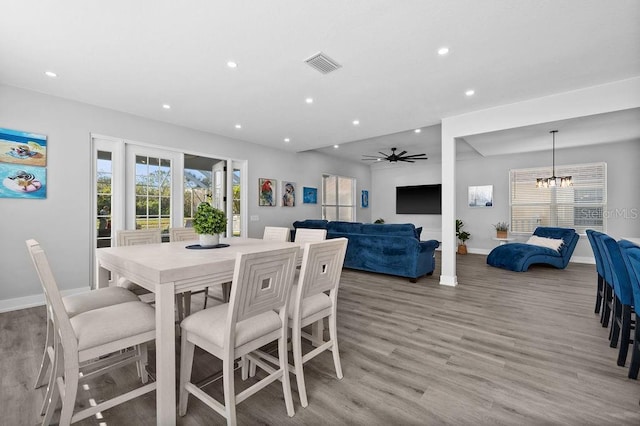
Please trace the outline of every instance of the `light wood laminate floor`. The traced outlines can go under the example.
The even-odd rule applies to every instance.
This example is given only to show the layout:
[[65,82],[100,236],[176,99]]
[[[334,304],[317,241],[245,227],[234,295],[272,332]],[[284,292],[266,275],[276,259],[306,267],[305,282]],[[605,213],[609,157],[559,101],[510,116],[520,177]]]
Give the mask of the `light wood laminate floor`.
[[[608,348],[608,330],[601,327],[593,310],[595,298],[595,266],[571,263],[565,271],[537,265],[524,274],[487,267],[484,255],[458,256],[458,288],[438,286],[439,264],[433,276],[421,278],[414,284],[403,278],[345,270],[342,277],[338,309],[338,332],[344,379],[336,380],[330,353],[326,352],[305,365],[309,407],[301,409],[293,381],[296,416],[287,417],[279,381],[238,406],[238,424],[294,425],[496,425],[640,425],[640,382],[626,378],[628,369],[616,366],[617,349]],[[0,425],[36,425],[44,389],[32,390],[44,342],[45,310],[41,307],[0,314]],[[155,392],[102,413],[103,419],[86,419],[78,425],[155,425]],[[111,394],[115,388],[135,387],[135,365],[88,382],[88,390],[80,390],[76,404],[84,406]],[[178,418],[179,425],[225,424],[224,419],[192,397],[186,417]],[[194,381],[220,368],[219,362],[197,350]],[[220,398],[221,382],[206,386],[206,391]],[[200,307],[203,300],[194,295],[193,308]]]

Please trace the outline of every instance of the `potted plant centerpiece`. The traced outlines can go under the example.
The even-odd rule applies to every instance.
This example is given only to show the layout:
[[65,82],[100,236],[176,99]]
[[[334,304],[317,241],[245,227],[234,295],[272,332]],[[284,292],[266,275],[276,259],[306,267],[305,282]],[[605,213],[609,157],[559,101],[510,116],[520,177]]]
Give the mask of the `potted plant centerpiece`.
[[205,247],[211,247],[219,244],[219,235],[226,231],[227,224],[227,220],[225,212],[219,209],[212,207],[208,202],[202,202],[198,207],[194,217],[193,224],[194,229],[199,235],[200,246]]
[[467,254],[467,247],[465,243],[470,237],[470,233],[466,231],[461,231],[464,224],[462,220],[456,219],[456,235],[460,243],[458,246],[457,254]]
[[498,222],[498,223],[494,225],[494,226],[496,230],[496,238],[507,238],[508,236],[509,224],[506,222]]

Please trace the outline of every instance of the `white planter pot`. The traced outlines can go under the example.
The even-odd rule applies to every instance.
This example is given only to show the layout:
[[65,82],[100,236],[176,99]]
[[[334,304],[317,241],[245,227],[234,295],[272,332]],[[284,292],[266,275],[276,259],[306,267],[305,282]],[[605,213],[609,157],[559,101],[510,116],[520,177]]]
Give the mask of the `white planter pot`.
[[199,234],[199,240],[200,246],[205,247],[209,247],[214,246],[219,244],[219,234],[212,235],[210,234]]

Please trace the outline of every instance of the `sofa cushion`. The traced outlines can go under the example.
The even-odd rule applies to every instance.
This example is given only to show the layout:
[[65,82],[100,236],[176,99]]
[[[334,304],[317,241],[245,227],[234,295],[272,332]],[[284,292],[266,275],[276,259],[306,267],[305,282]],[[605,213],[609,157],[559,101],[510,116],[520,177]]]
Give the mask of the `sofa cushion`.
[[407,236],[417,238],[419,239],[414,224],[362,224],[362,233],[370,235],[378,235],[401,236]]
[[353,233],[354,234],[358,234],[362,233],[362,228],[363,224],[359,222],[330,221],[327,225],[327,229],[328,233],[343,234]]
[[326,229],[328,221],[320,219],[308,219],[303,221],[297,221],[293,222],[293,227],[296,228],[323,229]]

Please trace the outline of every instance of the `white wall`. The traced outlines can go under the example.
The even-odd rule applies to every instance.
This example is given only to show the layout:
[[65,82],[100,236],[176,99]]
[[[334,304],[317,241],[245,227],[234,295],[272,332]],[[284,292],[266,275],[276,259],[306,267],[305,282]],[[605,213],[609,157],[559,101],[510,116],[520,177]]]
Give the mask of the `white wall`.
[[[456,216],[465,222],[465,230],[472,234],[467,244],[471,252],[486,253],[496,246],[494,224],[500,221],[509,221],[509,169],[550,165],[550,150],[525,154],[484,157],[456,161]],[[640,178],[640,140],[621,143],[594,145],[588,147],[556,150],[556,165],[587,163],[605,161],[608,168],[608,210],[607,233],[617,238],[628,236],[640,236],[640,192],[636,188]],[[373,200],[372,219],[383,217],[387,222],[402,223],[413,223],[424,228],[422,239],[439,238],[442,215],[395,215],[395,186],[441,183],[441,164],[429,162],[422,165],[400,166],[372,169]],[[494,185],[494,205],[490,208],[470,208],[467,202],[468,186]],[[574,253],[574,259],[587,261],[593,258],[587,238],[581,238]],[[527,239],[521,235],[520,240]]]
[[[12,87],[0,85],[0,127],[47,135],[47,198],[42,200],[0,199],[0,311],[38,299],[42,291],[28,256],[24,241],[29,238],[37,238],[47,252],[60,288],[64,290],[86,287],[89,282],[93,243],[90,239],[91,225],[95,226],[90,195],[92,179],[90,168],[92,157],[90,146],[90,134],[94,133],[202,153],[217,157],[248,160],[248,216],[259,215],[259,221],[249,222],[249,237],[261,236],[265,225],[292,227],[292,222],[300,219],[321,218],[320,205],[302,205],[302,186],[318,187],[320,196],[321,173],[329,173],[356,178],[358,195],[361,190],[371,188],[369,166],[344,161],[318,153],[291,153],[114,111]],[[289,180],[298,183],[300,203],[294,208],[271,207],[257,207],[258,181],[260,177]],[[358,208],[357,219],[370,222],[370,210]]]

